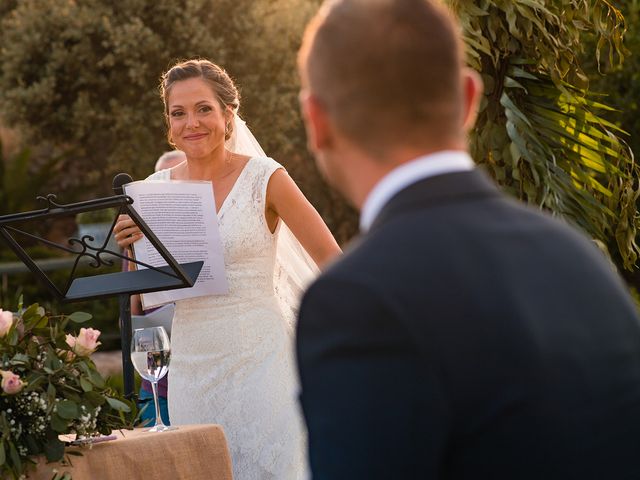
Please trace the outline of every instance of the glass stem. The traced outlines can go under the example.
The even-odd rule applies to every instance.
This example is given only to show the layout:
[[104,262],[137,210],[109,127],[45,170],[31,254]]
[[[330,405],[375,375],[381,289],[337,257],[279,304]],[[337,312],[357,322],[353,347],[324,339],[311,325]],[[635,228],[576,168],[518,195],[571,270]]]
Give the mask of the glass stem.
[[154,401],[155,406],[156,418],[155,426],[165,426],[162,420],[159,402],[158,387],[158,381],[153,381],[151,382]]

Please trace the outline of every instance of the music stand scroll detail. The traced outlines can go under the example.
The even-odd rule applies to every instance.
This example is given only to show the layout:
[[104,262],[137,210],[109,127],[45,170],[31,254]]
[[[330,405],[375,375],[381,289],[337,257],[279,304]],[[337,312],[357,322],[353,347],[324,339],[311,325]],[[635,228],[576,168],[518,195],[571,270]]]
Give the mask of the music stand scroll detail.
[[[133,369],[129,354],[129,347],[131,336],[131,320],[129,302],[129,295],[189,287],[193,286],[203,266],[204,261],[178,263],[132,206],[133,200],[129,196],[122,194],[71,204],[59,204],[54,194],[36,198],[46,204],[42,209],[0,216],[0,235],[12,250],[34,275],[62,302],[74,302],[116,296],[120,296],[121,341],[125,389],[125,395],[133,397]],[[68,247],[20,229],[19,225],[30,221],[40,222],[53,218],[110,208],[119,210],[102,245],[93,245],[94,238],[86,235],[79,238],[68,238]],[[119,214],[128,214],[168,265],[161,267],[148,265],[122,253],[109,250],[107,246]],[[20,237],[39,242],[76,257],[64,289],[58,288],[16,239]],[[135,270],[100,274],[82,277],[76,276],[81,262],[89,259],[88,266],[98,269],[103,266],[112,266],[115,258],[130,261],[144,268]]]

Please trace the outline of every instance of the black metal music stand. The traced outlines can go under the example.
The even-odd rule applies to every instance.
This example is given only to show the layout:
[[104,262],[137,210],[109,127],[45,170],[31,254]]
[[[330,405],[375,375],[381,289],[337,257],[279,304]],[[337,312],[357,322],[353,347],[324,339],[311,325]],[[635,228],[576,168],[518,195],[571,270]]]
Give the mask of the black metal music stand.
[[[14,252],[36,277],[49,288],[60,301],[73,302],[114,296],[119,295],[122,357],[125,395],[129,398],[134,398],[134,386],[133,367],[130,356],[131,326],[130,295],[144,293],[190,287],[194,284],[203,266],[203,261],[179,264],[167,250],[132,206],[133,200],[128,195],[118,195],[71,204],[57,204],[55,195],[50,194],[45,197],[37,197],[38,201],[46,202],[46,207],[28,212],[0,216],[0,234]],[[43,221],[47,219],[106,209],[119,208],[107,236],[102,245],[93,245],[94,239],[91,235],[68,239],[69,246],[59,244],[19,229],[21,223],[32,221]],[[155,267],[118,252],[108,251],[107,246],[119,214],[128,214],[166,262],[167,266]],[[59,289],[16,240],[16,234],[34,240],[76,256],[69,278],[64,289]],[[145,268],[135,270],[81,277],[76,276],[80,260],[90,258],[89,266],[98,269],[102,266],[114,266],[114,257],[132,262]]]

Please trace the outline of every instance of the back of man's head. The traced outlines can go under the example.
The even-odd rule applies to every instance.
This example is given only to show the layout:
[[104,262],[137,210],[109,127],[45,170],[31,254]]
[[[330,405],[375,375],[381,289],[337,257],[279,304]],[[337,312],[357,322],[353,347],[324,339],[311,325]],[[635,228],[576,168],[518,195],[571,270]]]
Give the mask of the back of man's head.
[[461,72],[463,65],[463,48],[458,27],[448,10],[437,0],[336,0],[327,2],[307,29],[299,58],[300,68],[304,86],[316,97],[338,129],[347,137],[374,155],[381,154],[390,146],[402,142],[419,146],[432,140],[445,141],[450,137],[459,140],[462,133],[463,110]]

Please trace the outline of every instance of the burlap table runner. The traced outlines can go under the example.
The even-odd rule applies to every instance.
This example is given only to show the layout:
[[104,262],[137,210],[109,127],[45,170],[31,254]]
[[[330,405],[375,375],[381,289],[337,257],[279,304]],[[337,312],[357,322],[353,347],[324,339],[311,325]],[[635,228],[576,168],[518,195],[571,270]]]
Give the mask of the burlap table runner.
[[27,478],[37,480],[50,480],[53,475],[52,470],[71,473],[74,480],[205,480],[232,480],[231,460],[223,430],[219,425],[195,425],[191,426],[180,426],[179,429],[160,433],[146,433],[143,428],[130,431],[114,432],[118,439],[93,445],[90,449],[85,447],[72,449],[82,452],[83,456],[69,456],[72,466],[57,464],[46,464],[43,458],[39,463],[36,472]]

